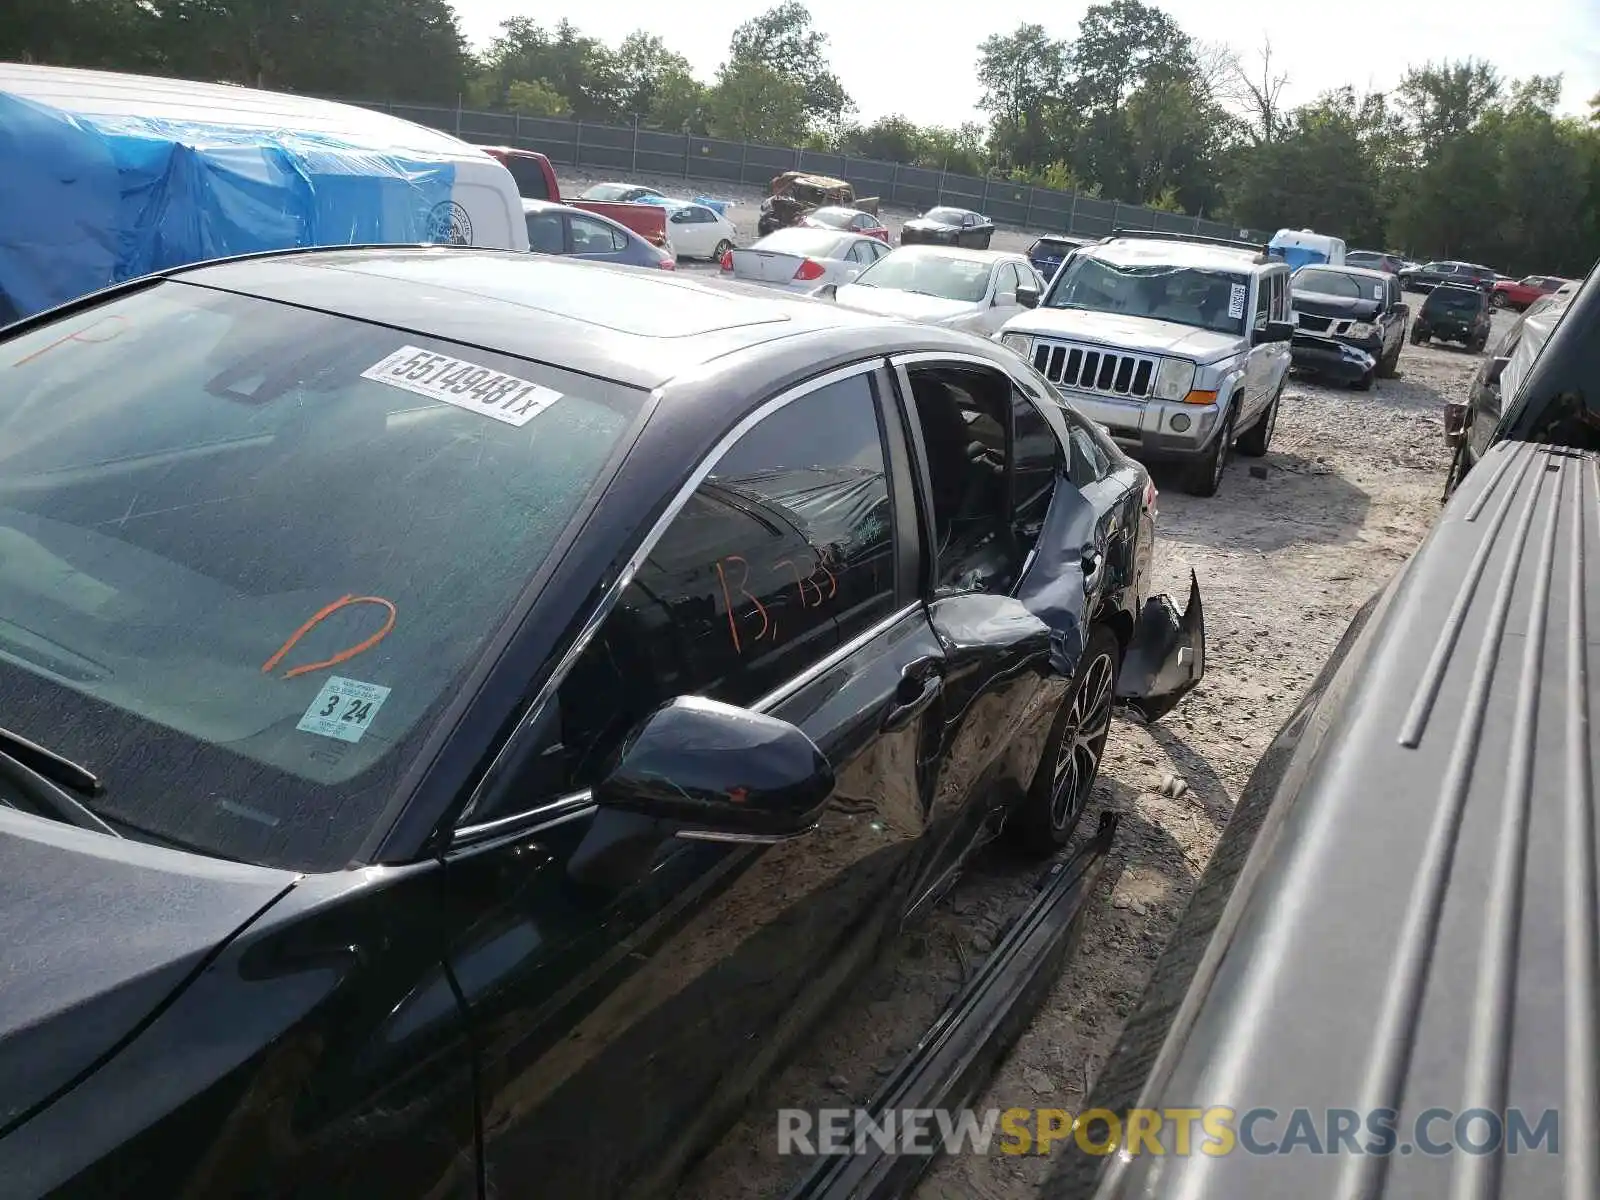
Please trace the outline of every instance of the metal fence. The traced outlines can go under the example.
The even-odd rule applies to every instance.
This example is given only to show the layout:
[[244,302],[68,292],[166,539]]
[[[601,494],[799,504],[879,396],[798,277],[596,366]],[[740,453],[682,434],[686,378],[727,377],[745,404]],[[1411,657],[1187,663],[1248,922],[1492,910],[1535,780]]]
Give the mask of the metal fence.
[[976,209],[1000,224],[1085,237],[1104,237],[1119,227],[1266,241],[1265,235],[1218,222],[1065,191],[851,156],[571,120],[393,103],[356,101],[362,105],[481,144],[511,146],[544,152],[554,164],[623,176],[645,174],[766,188],[772,177],[787,171],[804,171],[847,179],[862,196],[878,196],[883,203],[919,211],[940,204]]

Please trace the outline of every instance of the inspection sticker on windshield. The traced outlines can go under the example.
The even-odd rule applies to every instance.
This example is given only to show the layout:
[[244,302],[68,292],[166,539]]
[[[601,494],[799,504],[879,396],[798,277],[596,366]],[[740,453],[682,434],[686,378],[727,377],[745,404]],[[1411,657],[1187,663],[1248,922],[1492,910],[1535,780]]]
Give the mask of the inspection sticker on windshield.
[[326,682],[297,725],[297,730],[352,743],[359,741],[389,695],[391,689],[374,684],[334,676]]
[[1247,287],[1242,284],[1231,284],[1230,289],[1229,301],[1227,310],[1229,318],[1239,318],[1244,315],[1247,293]]
[[519,427],[524,425],[562,397],[562,393],[510,374],[406,344],[361,374],[362,378],[396,387]]

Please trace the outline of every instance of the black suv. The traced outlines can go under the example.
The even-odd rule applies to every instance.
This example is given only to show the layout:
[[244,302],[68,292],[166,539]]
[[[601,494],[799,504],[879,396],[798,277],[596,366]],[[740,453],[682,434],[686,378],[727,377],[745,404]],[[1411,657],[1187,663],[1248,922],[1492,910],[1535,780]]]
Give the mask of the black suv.
[[1492,318],[1488,293],[1478,288],[1453,284],[1440,284],[1429,292],[1412,324],[1411,341],[1418,345],[1432,339],[1459,342],[1477,352],[1485,348],[1491,330]]

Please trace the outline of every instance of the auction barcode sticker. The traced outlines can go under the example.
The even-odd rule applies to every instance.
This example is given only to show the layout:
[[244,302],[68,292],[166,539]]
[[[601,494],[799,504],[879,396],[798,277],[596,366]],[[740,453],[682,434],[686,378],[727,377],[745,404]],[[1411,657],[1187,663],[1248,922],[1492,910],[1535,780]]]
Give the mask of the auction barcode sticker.
[[1231,284],[1227,312],[1229,319],[1236,319],[1244,316],[1247,296],[1247,289],[1245,285],[1239,284]]
[[362,378],[400,388],[519,428],[560,399],[560,392],[495,369],[406,344],[361,374]]

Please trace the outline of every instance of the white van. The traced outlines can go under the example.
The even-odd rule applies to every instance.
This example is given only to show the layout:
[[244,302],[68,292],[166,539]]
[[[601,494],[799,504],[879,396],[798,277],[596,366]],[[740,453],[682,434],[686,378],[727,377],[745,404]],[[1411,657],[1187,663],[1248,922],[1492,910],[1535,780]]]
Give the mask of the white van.
[[1310,263],[1342,266],[1345,262],[1346,246],[1344,240],[1314,233],[1311,229],[1298,230],[1280,229],[1269,242],[1269,256],[1285,261],[1293,270]]
[[0,270],[0,288],[17,314],[26,315],[118,280],[193,261],[293,246],[431,241],[527,250],[526,228],[516,184],[503,164],[464,141],[392,116],[332,102],[235,86],[0,62]]

